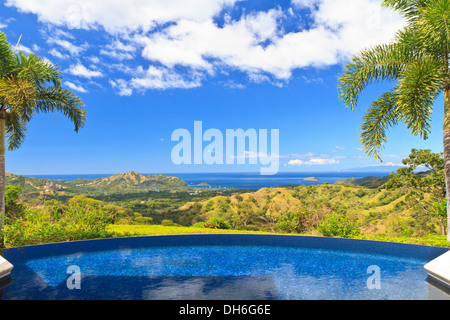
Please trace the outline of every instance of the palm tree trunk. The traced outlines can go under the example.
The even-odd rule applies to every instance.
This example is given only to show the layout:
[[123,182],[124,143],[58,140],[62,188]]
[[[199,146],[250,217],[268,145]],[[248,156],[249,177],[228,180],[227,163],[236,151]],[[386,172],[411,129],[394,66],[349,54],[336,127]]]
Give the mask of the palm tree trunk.
[[444,166],[446,186],[447,210],[447,240],[450,241],[450,234],[448,230],[450,226],[450,88],[448,87],[444,89],[444,133],[443,137],[444,151]]
[[6,176],[5,167],[5,114],[3,110],[0,113],[0,248],[4,247],[3,230],[4,226],[5,212],[5,191],[6,179],[5,174]]

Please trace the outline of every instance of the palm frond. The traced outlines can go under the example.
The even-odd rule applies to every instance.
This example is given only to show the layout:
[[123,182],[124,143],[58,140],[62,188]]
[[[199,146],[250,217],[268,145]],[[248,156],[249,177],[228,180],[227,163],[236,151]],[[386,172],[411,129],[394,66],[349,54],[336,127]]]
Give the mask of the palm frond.
[[450,51],[450,1],[446,0],[441,0],[439,1],[433,0],[431,5],[428,6],[422,10],[422,17],[418,21],[418,28],[421,32],[423,41],[429,52],[433,52],[435,56],[439,56],[448,60],[448,54]]
[[433,105],[434,101],[444,87],[442,64],[440,62],[430,58],[417,60],[408,65],[402,72],[398,85],[396,89],[399,118],[415,136],[417,135],[426,140],[430,131],[430,125]]
[[346,65],[344,71],[339,80],[339,85],[340,97],[347,107],[350,107],[353,111],[356,106],[360,94],[369,84],[385,80],[394,80],[398,79],[405,65],[419,56],[421,52],[416,52],[412,47],[401,44],[389,44],[387,45],[379,45],[367,50],[361,52],[352,59],[352,63]]
[[385,7],[393,9],[397,11],[405,17],[409,22],[413,22],[419,18],[421,13],[420,9],[426,6],[428,0],[383,0],[382,5]]
[[21,146],[24,141],[25,137],[26,130],[26,121],[24,121],[19,113],[14,110],[8,110],[5,114],[6,116],[5,127],[8,149],[11,151],[17,149]]
[[44,60],[32,53],[27,55],[21,52],[15,56],[13,67],[13,74],[19,78],[24,79],[34,84],[40,88],[44,87],[46,83],[50,83],[54,86],[59,86],[61,83],[61,74],[58,68],[47,60]]
[[379,153],[383,147],[383,146],[386,141],[386,131],[397,124],[397,95],[395,91],[389,91],[380,96],[378,100],[372,103],[371,107],[368,110],[364,117],[364,121],[361,127],[362,132],[360,136],[361,142],[364,147],[366,154],[370,155],[380,160]]
[[0,32],[0,78],[2,78],[10,73],[10,69],[13,61],[14,59],[14,54],[10,45],[7,40],[6,34],[2,32]]
[[25,121],[29,121],[34,112],[34,102],[37,97],[37,93],[33,84],[26,80],[15,78],[17,77],[5,77],[0,80],[0,100],[2,101],[4,110],[13,109],[20,114]]
[[80,98],[76,97],[71,91],[62,88],[58,86],[59,87],[50,87],[40,91],[39,96],[36,102],[36,112],[51,112],[58,111],[62,113],[71,120],[74,124],[76,132],[85,125],[86,117],[86,112],[85,107]]

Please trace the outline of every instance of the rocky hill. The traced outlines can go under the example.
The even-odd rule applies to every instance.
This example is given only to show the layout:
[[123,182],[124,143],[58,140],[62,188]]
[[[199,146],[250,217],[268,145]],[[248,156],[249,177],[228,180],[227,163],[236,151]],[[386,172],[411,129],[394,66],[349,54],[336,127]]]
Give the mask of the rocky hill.
[[106,193],[133,192],[152,190],[160,190],[187,186],[186,182],[178,178],[164,175],[145,175],[135,172],[129,172],[116,174],[112,176],[98,179],[79,179],[72,181],[42,179],[17,175],[10,173],[6,173],[6,185],[20,185],[22,192],[46,192],[57,191],[69,193],[80,194]]

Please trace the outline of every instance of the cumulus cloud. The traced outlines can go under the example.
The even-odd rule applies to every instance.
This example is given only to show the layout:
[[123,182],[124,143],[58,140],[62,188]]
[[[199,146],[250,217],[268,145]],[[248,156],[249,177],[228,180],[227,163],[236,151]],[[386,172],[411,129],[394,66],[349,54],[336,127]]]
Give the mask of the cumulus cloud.
[[334,159],[318,158],[312,158],[311,160],[305,161],[298,159],[292,160],[287,163],[290,165],[296,166],[309,165],[321,165],[336,164],[340,163],[339,161]]
[[217,25],[212,18],[201,21],[183,19],[159,32],[137,38],[144,47],[142,55],[149,60],[161,63],[168,67],[179,65],[188,66],[198,69],[212,70],[214,61],[220,61],[220,65],[224,65],[247,72],[253,79],[262,80],[265,73],[282,80],[290,79],[293,70],[308,67],[322,67],[340,63],[361,49],[371,45],[390,41],[395,31],[402,27],[403,22],[399,16],[381,7],[378,0],[318,0],[314,1],[295,1],[294,4],[310,7],[313,24],[295,32],[283,32],[282,24],[286,14],[280,8],[244,15],[239,20],[230,21],[222,26]]
[[382,162],[384,163],[373,165],[368,166],[371,167],[379,167],[383,166],[396,167],[403,167],[407,166],[402,163],[396,162]]
[[[290,6],[261,10],[242,10],[240,14],[231,16],[232,9],[240,5],[241,0],[147,0],[95,0],[7,0],[6,5],[15,7],[22,11],[36,14],[40,20],[59,27],[104,30],[116,40],[98,49],[100,54],[121,61],[134,60],[139,54],[149,64],[142,66],[143,74],[127,79],[116,79],[109,82],[119,92],[128,94],[135,89],[190,88],[200,86],[201,81],[229,69],[244,72],[250,82],[269,82],[276,85],[289,81],[294,70],[311,67],[320,68],[344,62],[361,49],[375,44],[389,42],[396,31],[404,25],[403,19],[395,13],[380,6],[380,0],[292,0]],[[87,45],[76,45],[56,34],[48,43],[58,46],[75,56],[86,50]],[[303,19],[305,12],[309,15],[309,19]]]
[[49,53],[50,54],[55,57],[59,58],[60,59],[65,59],[69,58],[69,55],[61,53],[61,52],[54,48],[50,50]]
[[133,91],[133,90],[126,81],[122,79],[112,80],[110,79],[109,81],[110,85],[114,88],[119,95],[124,96],[128,96],[132,95]]
[[66,82],[65,80],[64,85],[73,90],[76,91],[83,93],[87,93],[88,92],[85,88],[80,85],[78,85],[74,83],[67,81]]
[[24,12],[36,14],[41,21],[70,28],[93,29],[103,28],[110,33],[118,33],[140,30],[147,32],[159,24],[185,19],[196,21],[202,21],[218,14],[226,7],[232,7],[238,0],[163,0],[129,0],[125,1],[119,0],[6,0],[6,5],[18,8]]
[[145,71],[142,67],[140,67],[133,71],[136,76],[129,81],[125,81],[124,79],[110,79],[109,83],[116,90],[119,95],[128,96],[132,94],[135,90],[141,92],[150,89],[162,89],[160,90],[178,88],[187,89],[201,86],[202,75],[199,73],[194,73],[189,76],[191,77],[184,77],[170,69],[162,67],[149,66]]
[[18,44],[17,47],[17,52],[23,52],[27,54],[29,54],[33,52],[30,48],[21,44]]
[[79,46],[74,44],[67,40],[58,38],[50,37],[47,39],[47,43],[50,44],[56,45],[63,49],[67,51],[73,56],[77,56],[84,51],[85,51],[88,45],[86,43],[82,45]]
[[117,60],[124,60],[133,59],[133,55],[136,50],[136,47],[130,44],[126,44],[118,40],[114,40],[111,44],[106,45],[105,48],[100,50],[100,54],[105,55]]
[[82,64],[80,63],[75,64],[77,65],[71,65],[69,68],[68,73],[73,74],[71,75],[87,78],[89,79],[98,77],[102,77],[103,75],[100,71],[96,70],[93,70],[89,69]]

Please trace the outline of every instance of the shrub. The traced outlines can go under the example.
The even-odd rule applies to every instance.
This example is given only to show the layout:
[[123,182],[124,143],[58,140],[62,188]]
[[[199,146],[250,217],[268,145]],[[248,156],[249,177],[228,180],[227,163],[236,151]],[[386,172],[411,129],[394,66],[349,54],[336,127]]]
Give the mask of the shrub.
[[6,216],[12,218],[21,217],[23,214],[25,210],[25,205],[19,203],[20,190],[21,190],[20,186],[16,186],[9,185],[5,186],[5,210]]
[[164,219],[166,220],[162,220],[161,223],[162,226],[174,226],[175,224],[172,220]]
[[208,212],[214,209],[214,202],[210,200],[203,206],[202,212]]
[[192,227],[197,228],[204,228],[204,222],[198,222],[194,224],[193,223]]
[[134,213],[134,217],[132,219],[132,224],[142,225],[151,224],[153,221],[154,220],[150,217],[145,217],[143,216],[139,213]]
[[216,229],[231,229],[231,228],[230,224],[226,221],[220,218],[213,216],[205,222],[203,223],[203,227],[207,228]]
[[95,206],[87,205],[80,201],[69,201],[66,205],[56,200],[46,201],[42,208],[27,208],[21,217],[6,217],[5,222],[4,239],[6,247],[12,247],[45,243],[70,241],[109,237],[114,234],[106,231],[107,225],[114,222],[115,217],[115,211],[109,206],[105,206],[101,203],[95,203]]
[[318,229],[324,236],[331,237],[338,237],[349,238],[357,236],[359,233],[359,226],[357,220],[353,218],[348,216],[345,212],[335,212],[327,216],[319,222]]

